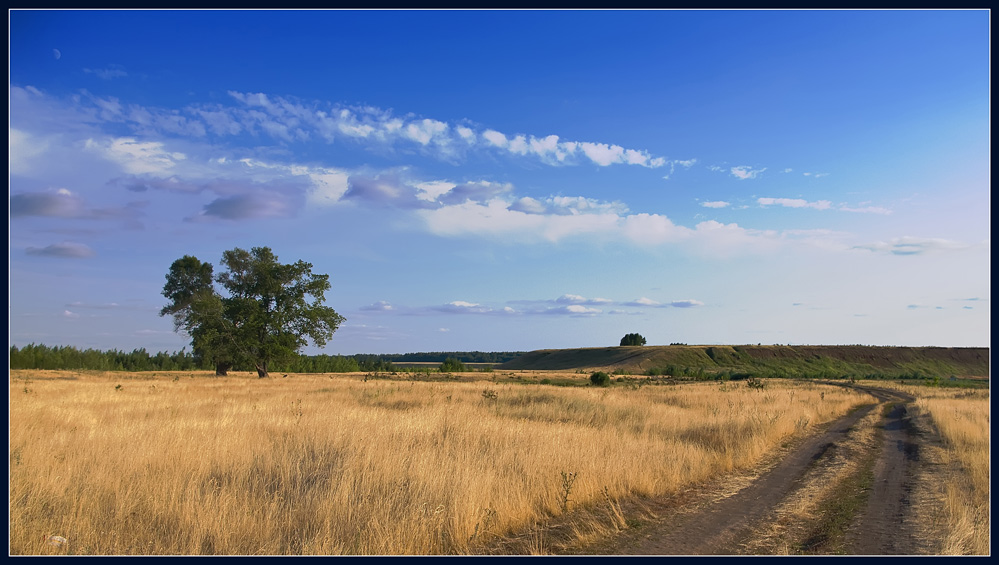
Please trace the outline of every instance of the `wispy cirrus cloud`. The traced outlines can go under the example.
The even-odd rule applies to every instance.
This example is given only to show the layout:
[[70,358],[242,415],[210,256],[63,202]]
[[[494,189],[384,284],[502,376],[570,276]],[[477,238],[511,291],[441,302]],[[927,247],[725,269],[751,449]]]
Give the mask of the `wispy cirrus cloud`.
[[755,179],[768,169],[766,168],[755,169],[749,166],[734,166],[736,167],[731,167],[729,171],[731,175],[741,180]]
[[936,252],[961,250],[970,248],[972,246],[955,241],[938,238],[899,237],[888,241],[882,241],[866,244],[853,246],[852,249],[865,250],[881,253],[904,256],[919,255]]
[[110,65],[106,68],[98,69],[83,68],[83,72],[87,74],[92,74],[97,76],[102,79],[107,80],[128,76],[128,74],[123,66],[117,65]]
[[759,197],[756,202],[762,207],[775,205],[790,208],[807,208],[819,210],[835,210],[853,213],[868,213],[884,215],[890,215],[892,211],[886,208],[878,206],[871,206],[869,202],[862,203],[857,206],[853,206],[846,204],[841,204],[834,207],[831,201],[827,200],[809,201],[799,198],[785,198]]
[[724,208],[730,206],[730,203],[726,201],[707,201],[701,203],[701,207],[716,208]]
[[[115,97],[102,97],[86,92],[73,103],[79,112],[97,121],[126,124],[139,134],[168,133],[196,138],[237,136],[268,137],[286,143],[320,140],[327,143],[338,141],[382,147],[396,145],[447,161],[461,160],[469,151],[500,151],[511,156],[530,157],[549,165],[634,165],[654,169],[670,166],[671,173],[677,166],[688,168],[695,160],[671,160],[648,151],[605,142],[566,140],[557,135],[506,134],[493,128],[483,128],[470,123],[454,123],[408,114],[396,115],[391,111],[369,106],[354,106],[249,92],[228,91],[230,103],[194,104],[177,109],[151,107],[125,102]],[[95,75],[109,78],[122,75],[123,69],[90,70]]]
[[757,203],[763,207],[775,205],[792,208],[810,208],[820,210],[824,210],[829,209],[833,204],[827,200],[823,200],[811,202],[803,199],[780,198],[762,197],[757,199]]
[[847,212],[858,213],[867,213],[883,215],[888,215],[892,214],[892,210],[883,207],[875,206],[866,206],[862,205],[857,207],[847,206],[845,205],[838,208],[838,210]]

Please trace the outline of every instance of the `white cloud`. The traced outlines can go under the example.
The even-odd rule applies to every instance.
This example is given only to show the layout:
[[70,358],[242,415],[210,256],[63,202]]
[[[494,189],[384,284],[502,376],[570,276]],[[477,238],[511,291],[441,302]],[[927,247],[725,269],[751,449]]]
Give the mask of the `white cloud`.
[[68,310],[64,310],[62,314],[62,317],[73,319],[79,318],[81,316],[77,313],[75,313]]
[[683,300],[675,300],[670,303],[671,306],[679,308],[687,308],[701,306],[705,304],[699,300],[689,299]]
[[705,202],[701,202],[701,206],[711,208],[722,208],[730,206],[730,203],[725,201],[709,201]]
[[732,175],[741,180],[754,179],[765,171],[767,168],[757,169],[753,169],[748,166],[737,166],[730,169]]
[[9,128],[9,173],[16,175],[25,175],[37,167],[37,158],[44,154],[49,148],[49,142],[27,132],[13,128]]
[[580,147],[584,154],[592,161],[602,166],[606,166],[623,161],[624,147],[599,143],[582,142]]
[[448,139],[446,135],[449,127],[446,123],[429,119],[424,119],[418,121],[409,123],[404,129],[404,133],[406,137],[425,146],[432,142],[439,143],[445,143]]
[[580,295],[568,294],[564,294],[553,301],[556,303],[561,304],[590,305],[607,304],[614,302],[612,300],[601,298],[587,298]]
[[487,130],[482,133],[482,137],[487,141],[494,146],[502,148],[507,148],[508,142],[504,134],[494,130]]
[[416,195],[419,199],[430,202],[434,202],[442,195],[454,189],[458,184],[446,181],[430,181],[413,184],[418,190]]
[[660,302],[644,297],[642,297],[624,304],[628,306],[653,307],[662,306]]
[[102,142],[89,139],[85,141],[85,148],[102,154],[106,159],[118,163],[127,174],[148,174],[161,176],[170,174],[177,162],[186,159],[186,154],[179,152],[172,152],[165,150],[163,142],[142,142],[130,137],[124,137],[107,140]]
[[810,202],[802,199],[776,198],[762,197],[757,199],[758,204],[761,206],[776,205],[793,208],[811,208],[821,210],[825,210],[830,208],[832,203],[827,200],[822,200],[814,202]]
[[334,204],[340,200],[349,188],[349,172],[331,169],[318,169],[311,171],[303,171],[312,183],[312,187],[307,194],[307,203],[311,205],[327,206]]
[[666,216],[655,214],[640,213],[624,217],[621,223],[621,231],[625,237],[637,244],[644,245],[657,245],[669,242],[677,242],[687,239],[692,235],[690,229],[682,226],[677,226]]
[[[598,314],[602,310],[594,308],[589,308],[585,306],[576,304],[572,305],[564,306],[564,311],[576,315],[585,315]],[[558,310],[557,308],[552,310]]]
[[389,303],[385,301],[379,301],[367,306],[359,308],[363,311],[392,311],[396,309]]

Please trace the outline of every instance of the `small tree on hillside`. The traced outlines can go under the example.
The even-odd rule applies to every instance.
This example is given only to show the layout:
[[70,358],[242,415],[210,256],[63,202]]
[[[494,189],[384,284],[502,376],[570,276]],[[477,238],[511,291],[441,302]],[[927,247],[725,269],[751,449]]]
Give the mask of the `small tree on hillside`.
[[620,346],[644,346],[646,343],[646,339],[641,335],[637,333],[628,333],[621,339]]

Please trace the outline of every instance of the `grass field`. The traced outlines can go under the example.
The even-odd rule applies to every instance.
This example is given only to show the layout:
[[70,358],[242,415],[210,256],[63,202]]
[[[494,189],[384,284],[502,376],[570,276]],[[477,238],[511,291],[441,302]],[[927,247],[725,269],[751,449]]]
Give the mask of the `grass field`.
[[894,385],[898,389],[914,395],[918,398],[916,407],[929,415],[945,446],[944,463],[951,463],[961,471],[950,476],[945,486],[946,538],[942,553],[952,555],[990,555],[990,395],[987,389],[968,390]]
[[[244,376],[212,378],[204,374],[87,373],[12,371],[10,390],[10,553],[15,554],[333,554],[472,554],[556,516],[572,512],[608,529],[626,527],[614,501],[672,493],[720,474],[749,467],[790,438],[870,400],[865,394],[817,383],[770,380],[762,391],[739,383],[687,383],[667,387],[618,382],[612,388],[544,386],[545,374],[479,373],[438,381],[373,378],[369,375],[294,375],[261,380]],[[587,376],[558,373],[549,380],[586,380]],[[49,534],[69,540],[58,547],[45,544]],[[533,552],[544,552],[541,539]]]

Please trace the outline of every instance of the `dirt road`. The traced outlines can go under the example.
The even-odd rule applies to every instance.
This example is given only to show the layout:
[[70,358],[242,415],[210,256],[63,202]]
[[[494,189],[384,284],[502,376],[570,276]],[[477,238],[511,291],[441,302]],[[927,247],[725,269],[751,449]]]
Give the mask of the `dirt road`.
[[575,549],[572,553],[634,555],[744,555],[789,554],[907,555],[933,553],[935,541],[925,526],[925,514],[917,517],[912,501],[917,474],[928,472],[920,467],[920,442],[929,439],[912,427],[909,415],[914,397],[895,391],[862,387],[876,402],[850,413],[794,447],[761,474],[734,488],[723,480],[695,494],[660,503],[653,513],[658,518],[626,530],[614,539]]

